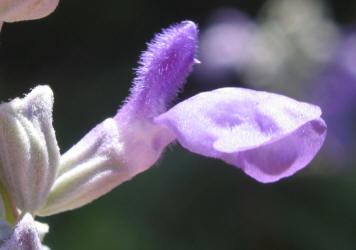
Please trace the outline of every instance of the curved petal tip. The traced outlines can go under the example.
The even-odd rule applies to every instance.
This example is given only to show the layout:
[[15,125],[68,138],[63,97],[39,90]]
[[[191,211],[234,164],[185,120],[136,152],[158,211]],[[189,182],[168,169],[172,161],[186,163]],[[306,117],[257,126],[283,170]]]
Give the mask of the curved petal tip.
[[320,107],[297,101],[281,95],[240,88],[224,88],[199,94],[178,104],[168,111],[155,119],[156,123],[167,126],[175,135],[180,144],[190,151],[210,157],[219,158],[230,164],[239,167],[247,174],[261,182],[273,182],[293,174],[304,167],[312,160],[323,144],[326,134],[326,123],[320,118],[321,112]]

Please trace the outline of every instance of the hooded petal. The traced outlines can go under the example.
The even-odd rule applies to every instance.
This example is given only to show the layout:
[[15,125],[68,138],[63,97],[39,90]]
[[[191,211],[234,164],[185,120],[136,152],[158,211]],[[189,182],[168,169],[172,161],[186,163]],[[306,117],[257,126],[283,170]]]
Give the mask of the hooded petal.
[[37,19],[42,18],[48,15],[55,10],[58,4],[59,0],[0,0],[0,21],[8,22],[12,22],[26,20]]
[[235,166],[239,167],[247,174],[261,182],[272,182],[291,175],[305,166],[311,161],[322,145],[326,135],[326,125],[320,117],[321,113],[319,107],[310,104],[299,102],[281,95],[240,88],[224,88],[199,94],[178,104],[165,113],[155,118],[155,123],[167,126],[175,135],[182,146],[193,152],[207,156],[221,159]]
[[10,196],[13,200],[16,206],[23,211],[32,212],[43,206],[56,175],[59,162],[59,151],[52,123],[53,94],[51,90],[48,86],[38,86],[23,99],[18,98],[8,103],[4,103],[0,105],[0,178]]
[[184,21],[178,24],[173,25],[159,33],[154,38],[148,45],[147,51],[143,52],[139,60],[140,67],[138,67],[129,98],[126,103],[119,111],[120,116],[126,116],[123,118],[127,120],[134,119],[151,118],[165,111],[167,107],[179,91],[184,85],[186,78],[192,69],[192,65],[196,62],[194,58],[197,50],[198,34],[198,29],[196,24],[191,21]]

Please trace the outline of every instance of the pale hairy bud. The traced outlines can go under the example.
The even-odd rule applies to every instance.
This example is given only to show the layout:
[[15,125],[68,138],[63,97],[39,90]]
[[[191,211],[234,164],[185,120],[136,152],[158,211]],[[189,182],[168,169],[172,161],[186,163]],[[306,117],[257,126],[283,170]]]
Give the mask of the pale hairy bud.
[[0,104],[0,179],[13,201],[17,208],[23,211],[32,213],[43,206],[46,200],[49,191],[54,181],[59,163],[59,151],[52,123],[53,94],[51,90],[48,86],[38,86],[22,99],[17,98],[7,103]]

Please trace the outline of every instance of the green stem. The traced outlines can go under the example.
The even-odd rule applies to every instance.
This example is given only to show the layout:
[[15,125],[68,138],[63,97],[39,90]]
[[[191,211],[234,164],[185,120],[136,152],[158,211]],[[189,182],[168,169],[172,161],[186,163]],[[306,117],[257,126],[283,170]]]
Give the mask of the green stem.
[[5,209],[5,220],[12,226],[14,226],[16,223],[18,215],[16,208],[13,203],[11,197],[7,191],[4,185],[0,182],[0,194],[3,200],[4,205]]

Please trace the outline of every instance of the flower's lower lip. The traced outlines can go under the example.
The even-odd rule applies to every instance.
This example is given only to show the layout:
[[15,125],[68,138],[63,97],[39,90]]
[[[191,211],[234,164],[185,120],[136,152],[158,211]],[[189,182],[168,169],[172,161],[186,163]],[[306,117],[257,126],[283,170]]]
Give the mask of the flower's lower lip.
[[[291,175],[303,168],[312,160],[323,144],[326,134],[326,126],[324,121],[320,118],[321,112],[319,107],[307,103],[299,102],[281,95],[271,93],[239,88],[223,88],[199,94],[179,103],[168,111],[157,117],[154,121],[158,124],[165,126],[171,130],[183,147],[195,153],[210,157],[221,159],[228,163],[241,168],[249,175],[261,182],[272,182]],[[290,150],[285,151],[288,145]]]

